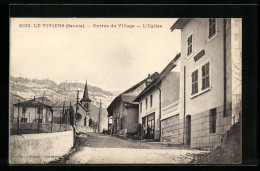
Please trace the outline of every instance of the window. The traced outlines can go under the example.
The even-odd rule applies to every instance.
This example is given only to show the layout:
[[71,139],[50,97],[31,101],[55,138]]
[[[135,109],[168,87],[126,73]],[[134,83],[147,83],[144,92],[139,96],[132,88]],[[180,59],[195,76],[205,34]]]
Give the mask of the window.
[[125,108],[125,102],[123,100],[123,112]]
[[210,87],[209,76],[209,62],[207,63],[206,64],[202,66],[202,90],[203,90]]
[[22,108],[22,113],[26,113],[26,107],[24,105]]
[[142,101],[140,104],[140,113],[142,113]]
[[40,114],[42,110],[40,107],[37,107],[37,114]]
[[150,95],[150,107],[152,107],[152,103],[153,101],[152,102],[153,98],[152,100],[153,96],[154,95]]
[[146,97],[146,111],[148,107],[148,99]]
[[123,129],[123,125],[124,117],[122,117],[121,120],[121,129]]
[[216,108],[212,109],[209,111],[209,133],[216,133]]
[[88,111],[89,106],[87,102],[86,104],[85,102],[84,106]]
[[188,48],[187,55],[190,55],[192,52],[192,33],[188,38],[187,42],[188,40]]
[[216,34],[216,19],[214,18],[210,18],[209,21],[209,36],[208,37],[210,38]]
[[89,125],[91,128],[92,124],[93,126],[92,119],[89,119]]
[[198,93],[198,70],[197,70],[193,72],[192,75],[192,95]]
[[84,121],[84,126],[86,126],[87,118],[85,116]]

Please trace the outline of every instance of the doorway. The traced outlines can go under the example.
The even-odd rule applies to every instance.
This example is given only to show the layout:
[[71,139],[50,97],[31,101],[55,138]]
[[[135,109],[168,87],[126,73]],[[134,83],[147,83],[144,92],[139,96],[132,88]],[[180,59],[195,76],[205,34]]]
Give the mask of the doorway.
[[185,142],[189,147],[191,143],[191,115],[187,115],[185,119],[186,119],[185,126],[186,138],[186,142]]
[[146,121],[145,123],[146,117],[143,117],[142,120],[141,134],[141,138],[144,139],[145,137],[146,123],[145,125]]
[[145,136],[146,139],[154,139],[155,123],[155,114],[153,111],[153,113],[149,115],[146,117],[147,123],[147,128]]

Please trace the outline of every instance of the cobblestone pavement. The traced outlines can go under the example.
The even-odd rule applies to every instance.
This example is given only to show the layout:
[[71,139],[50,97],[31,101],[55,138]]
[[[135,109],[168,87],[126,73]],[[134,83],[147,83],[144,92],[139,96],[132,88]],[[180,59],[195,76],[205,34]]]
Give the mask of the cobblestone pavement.
[[89,133],[85,134],[82,134],[77,137],[77,145],[74,151],[70,155],[66,156],[64,160],[60,160],[52,163],[80,164],[183,164],[187,164],[193,159],[195,154],[207,153],[207,151],[196,150],[178,147],[163,143],[144,142],[140,141],[128,140],[117,138],[113,136],[94,133]]

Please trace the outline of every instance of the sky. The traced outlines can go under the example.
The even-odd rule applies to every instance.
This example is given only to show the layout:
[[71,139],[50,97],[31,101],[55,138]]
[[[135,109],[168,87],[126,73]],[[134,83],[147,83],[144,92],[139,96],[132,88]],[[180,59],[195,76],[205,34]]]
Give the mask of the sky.
[[[97,86],[105,90],[122,91],[127,89],[145,78],[150,74],[157,72],[161,72],[168,63],[180,52],[181,48],[180,44],[181,40],[180,30],[176,30],[171,32],[170,28],[176,20],[175,18],[50,18],[11,18],[10,47],[10,75],[16,77],[24,77],[42,79],[50,79],[58,83],[69,80],[85,83],[86,78],[90,84]],[[43,27],[43,24],[63,24],[65,27]],[[66,28],[66,24],[84,26],[84,28]],[[149,24],[156,26],[160,25],[163,27],[143,28]],[[125,24],[130,27],[119,27],[119,24]],[[98,25],[106,25],[106,27],[98,27]],[[117,27],[110,27],[113,23]]]

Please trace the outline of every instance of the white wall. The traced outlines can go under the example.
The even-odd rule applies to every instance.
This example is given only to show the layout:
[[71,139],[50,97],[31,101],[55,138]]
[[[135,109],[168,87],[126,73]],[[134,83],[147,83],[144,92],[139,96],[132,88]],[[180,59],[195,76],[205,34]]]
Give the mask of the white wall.
[[[217,32],[216,36],[212,39],[208,39],[208,19],[199,19],[195,18],[186,24],[182,30],[181,34],[182,38],[181,43],[182,43],[181,58],[182,62],[181,71],[181,91],[180,89],[181,97],[181,103],[183,107],[183,78],[184,80],[183,69],[186,65],[186,115],[190,114],[194,114],[219,106],[223,105],[224,92],[223,81],[223,19],[217,19]],[[202,94],[201,85],[201,66],[210,61],[210,90]],[[197,96],[193,97],[191,95],[191,73],[197,69],[199,70],[198,76],[199,84],[198,88],[199,92]],[[188,36],[192,33],[193,35],[193,55],[188,59],[187,52],[187,42]],[[201,57],[198,61],[194,62],[194,58],[203,48],[205,51],[205,55]]]
[[[154,112],[155,112],[155,131],[158,131],[159,129],[159,90],[155,88],[152,88],[140,99],[139,106],[139,123],[142,124],[142,118]],[[153,104],[151,108],[150,106],[150,97],[151,93],[153,96]],[[148,98],[148,107],[146,110],[145,103],[145,99]],[[140,114],[140,104],[142,101],[142,111]]]
[[12,135],[9,139],[9,160],[10,164],[44,164],[59,158],[60,157],[69,152],[69,151],[73,145],[73,130],[68,131],[52,133],[32,134]]

